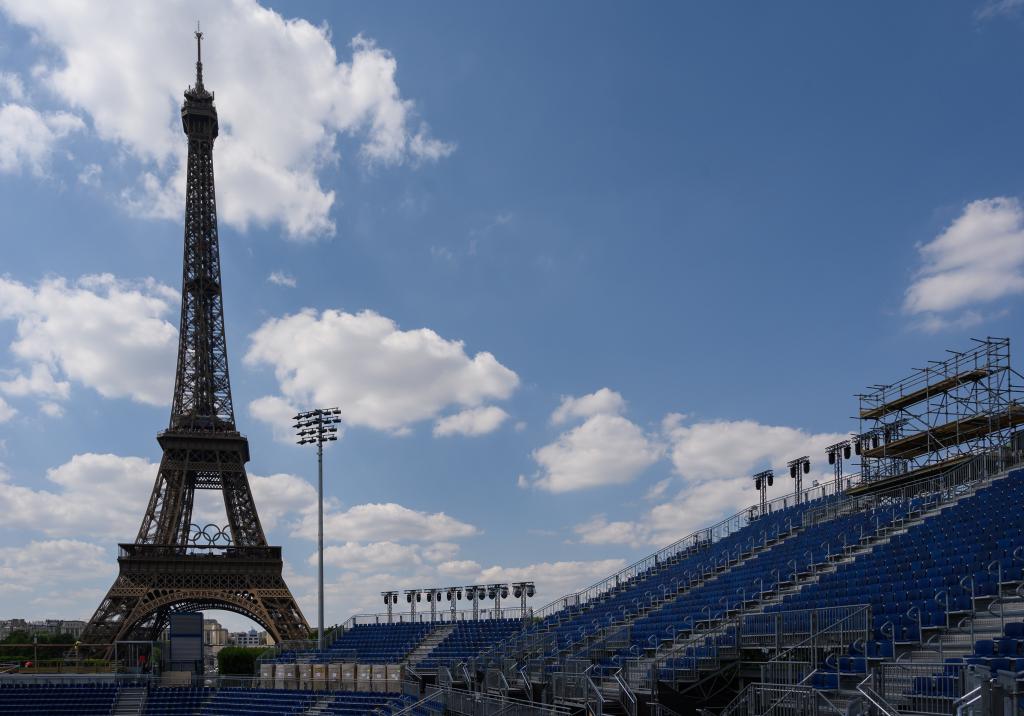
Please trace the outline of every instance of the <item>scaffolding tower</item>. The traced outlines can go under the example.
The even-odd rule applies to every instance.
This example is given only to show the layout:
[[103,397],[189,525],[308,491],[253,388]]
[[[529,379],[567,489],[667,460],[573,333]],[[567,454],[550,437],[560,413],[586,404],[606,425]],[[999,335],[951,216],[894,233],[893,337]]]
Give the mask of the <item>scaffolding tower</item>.
[[874,386],[871,392],[859,395],[860,432],[854,439],[856,451],[861,457],[861,483],[911,481],[937,474],[977,454],[1006,445],[1013,431],[1024,422],[1024,404],[1021,400],[1020,375],[1011,368],[1009,338],[988,338],[984,340],[972,339],[977,344],[966,352],[949,351],[950,357],[942,361],[933,361],[893,384]]

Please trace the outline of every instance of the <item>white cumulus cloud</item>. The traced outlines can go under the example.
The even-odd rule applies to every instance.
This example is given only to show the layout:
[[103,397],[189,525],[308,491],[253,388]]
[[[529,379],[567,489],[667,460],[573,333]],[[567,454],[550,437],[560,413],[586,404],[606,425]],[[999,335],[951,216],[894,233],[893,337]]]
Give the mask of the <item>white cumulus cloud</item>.
[[[205,85],[216,92],[221,128],[215,151],[220,219],[237,228],[277,223],[293,238],[302,239],[335,231],[331,211],[337,197],[320,185],[320,170],[339,162],[338,138],[355,137],[365,163],[391,165],[434,161],[451,153],[455,145],[433,138],[412,101],[402,95],[397,82],[398,62],[394,55],[366,37],[356,35],[340,60],[328,26],[285,17],[253,0],[211,3],[194,0],[171,3],[66,3],[59,0],[0,0],[0,7],[11,21],[32,30],[43,46],[37,61],[37,80],[70,107],[89,116],[99,138],[117,145],[137,162],[142,190],[127,190],[127,197],[138,213],[180,220],[183,193],[185,145],[178,114],[184,88],[194,81],[195,43],[190,32],[199,16],[206,36],[203,51]],[[68,128],[67,119],[38,117],[53,132]]]
[[35,490],[15,483],[8,479],[0,481],[0,503],[3,507],[3,519],[0,526],[38,531],[50,537],[92,537],[125,541],[132,540],[137,532],[155,479],[157,466],[142,458],[103,454],[87,453],[74,456],[67,462],[46,472],[50,489]]
[[593,393],[578,397],[562,396],[560,406],[552,413],[551,420],[552,424],[558,425],[563,424],[573,418],[586,418],[600,414],[616,415],[621,413],[625,410],[626,404],[620,393],[605,387]]
[[[552,423],[561,423],[572,417],[587,417],[583,423],[561,434],[556,441],[535,450],[532,454],[540,469],[530,484],[550,492],[559,493],[600,486],[629,483],[663,456],[663,447],[656,438],[646,435],[641,428],[618,413],[624,409],[625,403],[621,395],[604,387],[595,393],[576,398],[565,396],[552,416]],[[528,485],[527,477],[521,475],[516,479],[520,487]]]
[[[984,318],[973,308],[1016,294],[1024,293],[1024,209],[1016,198],[998,197],[973,201],[966,206],[961,214],[937,238],[918,247],[922,263],[911,285],[907,288],[903,306],[905,312],[919,318],[919,326],[932,332],[948,326],[964,327],[981,322]],[[959,315],[951,315],[958,311],[964,311]]]
[[483,435],[495,431],[508,418],[508,414],[502,409],[496,406],[485,406],[465,410],[453,415],[443,417],[436,422],[433,432],[434,436],[448,436],[457,434],[471,436]]
[[[669,414],[663,422],[663,435],[669,446],[668,454],[680,479],[678,492],[668,500],[655,505],[636,520],[609,520],[605,514],[599,514],[573,527],[582,543],[664,546],[746,508],[756,501],[757,493],[753,490],[751,474],[771,467],[777,476],[768,492],[769,499],[790,493],[794,489],[785,464],[790,460],[806,455],[811,456],[812,472],[804,478],[804,485],[809,487],[813,479],[831,479],[831,468],[823,464],[824,448],[849,436],[838,433],[813,433],[794,427],[765,425],[751,420],[698,421],[687,424],[681,415]],[[660,499],[672,483],[663,479],[647,494],[653,499]]]
[[[337,542],[354,542],[363,543],[393,541],[398,542],[442,542],[476,535],[479,531],[475,526],[461,521],[442,512],[432,513],[416,510],[394,503],[369,503],[353,506],[344,511],[327,511],[324,517],[324,532],[325,540]],[[293,535],[312,540],[316,538],[315,517],[311,514],[295,528]]]
[[22,101],[25,97],[25,90],[24,85],[19,75],[15,73],[0,71],[0,91],[10,99],[17,101]]
[[[52,592],[68,593],[77,583],[98,578],[110,580],[116,572],[116,562],[105,549],[97,545],[73,539],[34,540],[24,545],[0,547],[0,605],[6,613],[33,618],[43,612],[36,605],[49,602]],[[89,606],[74,605],[74,612],[62,614],[63,618],[83,618],[87,616],[84,612],[94,607],[90,599]]]
[[306,311],[267,321],[253,333],[245,361],[252,366],[272,366],[282,394],[276,402],[258,402],[250,408],[256,417],[284,414],[283,405],[339,405],[346,424],[399,432],[420,421],[434,418],[448,406],[475,407],[489,399],[506,399],[518,385],[518,376],[486,351],[468,355],[461,341],[447,340],[428,328],[403,331],[392,320],[369,310],[354,314],[336,310]]
[[39,112],[30,107],[13,103],[0,105],[0,173],[15,173],[25,168],[38,177],[45,174],[57,142],[72,132],[84,129],[84,124],[80,118],[67,112]]
[[[0,526],[34,530],[51,537],[94,537],[112,541],[130,541],[136,535],[157,475],[158,465],[143,458],[107,454],[86,453],[73,456],[68,462],[47,471],[47,489],[33,489],[14,482],[9,476],[0,474],[0,505],[4,505],[4,516]],[[316,508],[316,491],[310,483],[291,474],[275,474],[269,476],[249,475],[250,484],[264,529],[269,532],[287,517],[297,517]],[[220,493],[198,491],[193,522],[226,524],[225,510]]]
[[178,302],[178,295],[173,289],[152,280],[132,282],[105,274],[85,276],[72,282],[60,277],[45,278],[34,287],[0,276],[0,320],[16,321],[16,338],[9,348],[15,357],[30,364],[30,373],[3,384],[3,390],[13,395],[32,393],[51,398],[67,397],[67,382],[55,380],[52,373],[59,372],[62,377],[93,389],[108,398],[127,397],[144,404],[165,405],[171,396],[176,350],[177,330],[167,319]]
[[0,423],[3,423],[11,419],[18,412],[12,407],[0,396]]

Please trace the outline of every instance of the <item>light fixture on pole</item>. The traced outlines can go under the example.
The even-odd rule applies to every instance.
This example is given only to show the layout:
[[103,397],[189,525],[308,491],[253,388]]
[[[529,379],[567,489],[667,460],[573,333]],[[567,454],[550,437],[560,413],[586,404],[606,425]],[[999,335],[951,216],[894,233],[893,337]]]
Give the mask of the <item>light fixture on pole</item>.
[[479,620],[479,601],[486,596],[487,588],[482,585],[469,585],[465,587],[465,599],[472,600],[472,610],[473,620]]
[[457,601],[462,599],[463,592],[461,587],[447,587],[446,594],[447,599],[450,603],[451,617],[451,621],[454,625],[457,619]]
[[[851,440],[844,440],[826,448],[827,455],[829,464],[833,466],[835,483],[835,491],[837,495],[842,489],[843,467],[844,461],[850,459],[852,454]],[[860,453],[858,441],[858,455]]]
[[441,599],[441,591],[437,588],[431,588],[427,590],[423,590],[426,594],[427,600],[430,605],[431,617],[431,623],[435,622],[437,619],[437,606]]
[[512,584],[513,592],[513,597],[520,599],[521,609],[521,617],[524,623],[524,629],[527,618],[527,599],[533,597],[535,593],[535,586],[533,582],[517,582]]
[[496,583],[487,586],[487,597],[494,602],[492,618],[501,618],[501,600],[509,595],[509,589],[508,584]]
[[767,503],[766,494],[767,488],[773,484],[773,469],[768,469],[753,475],[755,489],[759,491],[760,501],[760,516],[764,516],[767,511]]
[[410,612],[411,622],[415,623],[416,619],[416,604],[421,601],[422,595],[420,589],[414,589],[410,590],[405,590],[406,599],[410,606]]
[[294,417],[298,445],[312,444],[317,446],[318,464],[318,636],[318,650],[323,651],[325,647],[324,638],[324,579],[323,556],[323,443],[337,440],[337,425],[341,420],[339,408],[330,408],[301,412]]
[[384,602],[387,607],[387,614],[388,624],[393,624],[393,606],[398,602],[398,592],[396,591],[381,592],[384,599]]
[[801,504],[802,486],[803,475],[810,473],[810,461],[808,456],[802,456],[802,457],[792,460],[787,463],[789,470],[790,476],[794,481],[795,487],[794,491],[795,503],[797,505]]

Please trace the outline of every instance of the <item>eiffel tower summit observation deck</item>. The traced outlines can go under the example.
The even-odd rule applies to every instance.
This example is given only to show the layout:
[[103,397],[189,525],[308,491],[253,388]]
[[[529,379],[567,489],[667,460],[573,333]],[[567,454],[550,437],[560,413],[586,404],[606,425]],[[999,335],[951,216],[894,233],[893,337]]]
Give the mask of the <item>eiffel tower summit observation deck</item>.
[[[249,456],[248,440],[237,431],[231,395],[222,290],[212,147],[218,135],[218,117],[213,93],[204,86],[201,52],[202,33],[197,31],[196,82],[185,91],[181,115],[188,146],[181,312],[176,375],[169,426],[157,438],[163,453],[151,496],[134,542],[119,545],[119,574],[82,635],[82,644],[109,645],[125,639],[154,640],[175,612],[220,609],[245,615],[264,627],[276,641],[307,638],[308,625],[283,578],[281,547],[267,545],[245,469]],[[195,490],[218,490],[223,496],[228,525],[213,531],[191,524]]]

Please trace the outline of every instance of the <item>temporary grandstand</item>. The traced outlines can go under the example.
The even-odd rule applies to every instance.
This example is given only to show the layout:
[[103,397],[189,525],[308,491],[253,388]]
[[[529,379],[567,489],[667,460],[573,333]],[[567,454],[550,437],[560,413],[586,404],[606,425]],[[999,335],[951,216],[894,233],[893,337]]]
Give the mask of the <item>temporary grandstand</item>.
[[718,714],[725,716],[800,714],[1007,714],[1024,712],[1024,431],[1015,429],[1022,409],[1005,339],[990,339],[908,378],[861,397],[861,429],[850,437],[850,452],[860,456],[861,471],[760,503],[686,537],[587,588],[537,609],[436,609],[439,593],[431,590],[431,610],[404,614],[386,613],[354,616],[333,631],[323,651],[313,642],[284,642],[265,653],[251,680],[198,677],[177,687],[166,686],[168,676],[117,675],[99,685],[60,685],[42,676],[36,682],[0,677],[0,713],[267,714],[570,714]]

